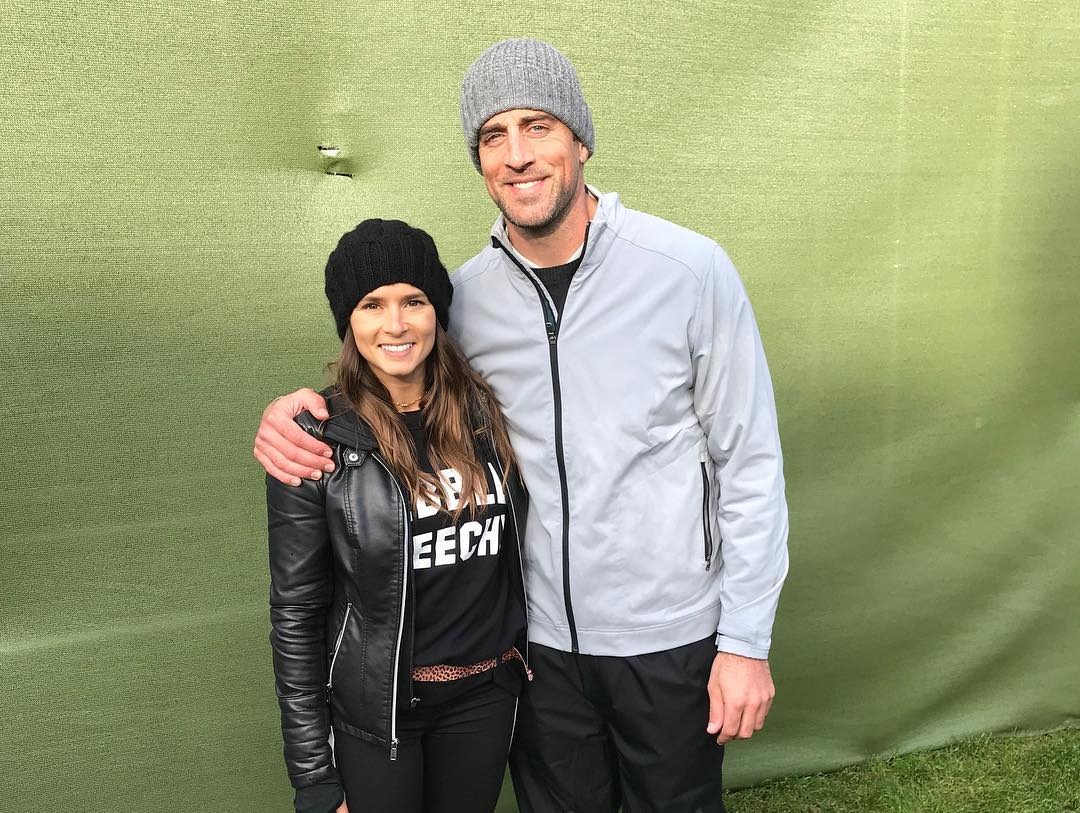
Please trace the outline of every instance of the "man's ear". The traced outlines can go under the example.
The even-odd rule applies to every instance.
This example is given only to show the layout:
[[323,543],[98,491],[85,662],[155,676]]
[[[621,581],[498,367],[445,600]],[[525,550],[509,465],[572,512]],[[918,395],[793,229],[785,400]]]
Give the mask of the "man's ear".
[[575,141],[579,150],[579,162],[584,165],[589,158],[591,154],[586,146],[579,140],[575,138]]

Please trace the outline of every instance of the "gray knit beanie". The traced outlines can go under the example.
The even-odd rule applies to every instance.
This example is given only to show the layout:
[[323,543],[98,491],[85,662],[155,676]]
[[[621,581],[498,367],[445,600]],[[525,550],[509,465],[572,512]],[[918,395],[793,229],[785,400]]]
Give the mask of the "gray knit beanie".
[[576,71],[568,59],[550,44],[532,38],[518,38],[498,42],[482,53],[466,72],[461,89],[461,119],[470,156],[479,172],[481,168],[478,152],[479,132],[484,123],[494,115],[512,109],[535,109],[551,114],[564,123],[586,147],[591,155],[594,151],[594,130],[590,111],[584,99]]

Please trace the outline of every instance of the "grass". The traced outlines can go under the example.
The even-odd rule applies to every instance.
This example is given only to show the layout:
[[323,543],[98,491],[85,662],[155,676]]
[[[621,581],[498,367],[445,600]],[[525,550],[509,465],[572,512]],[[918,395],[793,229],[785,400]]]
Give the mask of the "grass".
[[1080,813],[1080,729],[1065,729],[1041,735],[1004,737],[985,735],[932,751],[874,760],[826,774],[784,779],[724,795],[729,813],[987,813]]

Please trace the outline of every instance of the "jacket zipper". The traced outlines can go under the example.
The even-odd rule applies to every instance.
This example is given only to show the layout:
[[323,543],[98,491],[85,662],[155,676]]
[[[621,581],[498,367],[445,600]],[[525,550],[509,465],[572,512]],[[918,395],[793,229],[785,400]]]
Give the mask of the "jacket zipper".
[[703,505],[702,510],[704,545],[705,561],[705,571],[710,570],[713,553],[713,542],[711,530],[709,503],[710,490],[708,474],[706,464],[702,460],[701,465],[703,488]]
[[348,620],[353,606],[351,602],[348,602],[345,615],[342,624],[335,641],[334,650],[330,665],[327,686],[328,693],[332,690],[332,686],[334,669],[340,650],[342,641],[346,630]]
[[571,598],[570,585],[568,492],[562,432],[562,409],[557,346],[558,326],[551,306],[538,280],[493,236],[493,242],[525,275],[535,288],[542,308],[549,345],[549,355],[554,401],[554,425],[557,467],[559,476],[562,511],[562,535],[564,604],[571,638],[571,649],[576,655],[579,651],[578,639]]
[[398,629],[395,650],[394,666],[392,676],[391,740],[389,757],[391,761],[396,761],[399,742],[397,736],[396,731],[398,696],[398,676],[400,668],[400,655],[404,624],[409,562],[408,551],[408,544],[410,528],[410,515],[405,497],[400,485],[388,466],[379,455],[374,453],[370,456],[381,465],[390,477],[398,492],[401,502],[404,519],[404,536],[402,549],[403,573]]

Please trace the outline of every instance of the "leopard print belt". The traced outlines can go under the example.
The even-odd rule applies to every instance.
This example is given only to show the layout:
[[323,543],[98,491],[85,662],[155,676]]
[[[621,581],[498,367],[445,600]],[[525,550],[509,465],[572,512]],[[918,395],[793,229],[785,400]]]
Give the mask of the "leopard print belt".
[[527,680],[532,681],[533,673],[516,647],[512,647],[496,658],[492,658],[469,665],[461,666],[442,664],[414,667],[412,671],[412,680],[420,682],[444,682],[456,680],[485,672],[495,668],[499,665],[515,659],[520,661],[526,672]]

